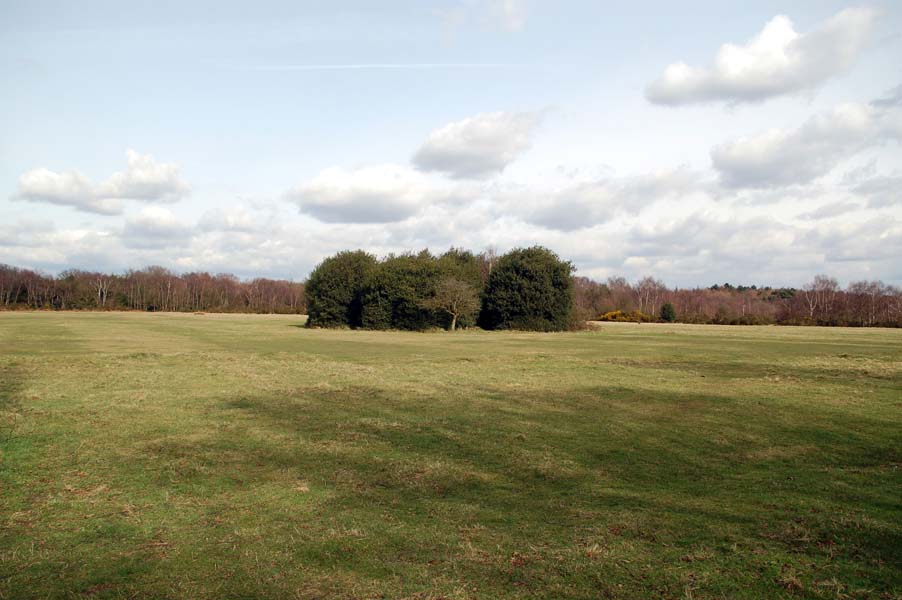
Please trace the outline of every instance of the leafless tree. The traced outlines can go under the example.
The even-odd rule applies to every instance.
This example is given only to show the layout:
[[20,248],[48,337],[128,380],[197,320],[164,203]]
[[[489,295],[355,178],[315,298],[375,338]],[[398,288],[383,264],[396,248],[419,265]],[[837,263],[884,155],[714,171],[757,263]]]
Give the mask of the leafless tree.
[[451,319],[450,330],[455,332],[459,318],[474,316],[479,307],[479,300],[475,289],[466,283],[450,277],[441,280],[436,287],[434,295],[423,302],[423,307],[427,309],[441,311],[447,314]]
[[484,286],[488,280],[490,274],[497,262],[499,258],[497,251],[493,246],[490,246],[476,257],[479,267],[482,285]]
[[839,287],[838,283],[835,279],[825,275],[817,275],[811,283],[807,284],[803,287],[803,295],[806,301],[808,308],[808,315],[809,319],[814,319],[819,316],[831,314],[833,302]]
[[639,310],[644,313],[653,315],[657,313],[661,299],[666,288],[663,282],[647,276],[638,281],[633,288],[637,301]]

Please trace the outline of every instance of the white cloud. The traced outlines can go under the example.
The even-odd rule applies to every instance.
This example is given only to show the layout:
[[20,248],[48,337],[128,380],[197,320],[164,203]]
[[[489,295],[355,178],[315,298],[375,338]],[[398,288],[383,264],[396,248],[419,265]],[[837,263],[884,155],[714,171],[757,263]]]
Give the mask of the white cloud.
[[215,231],[225,231],[251,233],[259,231],[264,228],[278,227],[273,221],[261,222],[255,212],[243,206],[234,206],[222,208],[214,208],[205,212],[198,223],[199,229],[206,232]]
[[44,220],[24,219],[20,219],[15,222],[5,222],[0,225],[0,239],[3,246],[19,246],[27,248],[39,248],[47,242],[47,236],[53,233],[55,228],[52,222]]
[[605,179],[574,184],[549,194],[543,194],[533,201],[525,217],[528,222],[556,230],[569,231],[592,227],[611,220],[621,214],[636,215],[648,206],[658,201],[674,201],[691,195],[702,190],[702,185],[695,174],[682,169],[667,170],[635,176]]
[[127,168],[125,172],[116,173],[98,187],[97,193],[98,197],[154,201],[177,201],[191,190],[189,186],[180,179],[179,168],[172,163],[159,163],[149,154],[142,155],[131,149],[126,152]]
[[[827,227],[818,227],[807,232],[802,243],[816,247],[823,255],[824,260],[836,264],[839,269],[842,263],[856,263],[877,264],[884,262],[898,263],[898,257],[902,255],[902,221],[889,215],[882,215],[861,223],[836,222]],[[855,274],[852,278],[860,280],[861,275]]]
[[820,220],[832,218],[860,210],[862,207],[858,204],[850,202],[834,202],[823,205],[812,210],[799,215],[799,218],[807,220]]
[[669,65],[662,76],[646,88],[646,98],[656,104],[675,105],[714,101],[734,103],[761,101],[768,98],[814,89],[828,79],[847,70],[859,55],[867,43],[877,12],[869,8],[848,8],[838,13],[808,33],[797,33],[789,18],[781,15],[773,18],[760,33],[743,45],[725,44],[720,48],[711,67],[693,67],[681,62]]
[[189,186],[180,179],[177,165],[157,162],[151,155],[142,155],[132,150],[126,152],[127,166],[126,171],[114,173],[106,182],[94,184],[89,178],[77,171],[68,171],[60,173],[44,168],[33,169],[21,175],[18,182],[18,192],[11,199],[70,206],[82,211],[105,215],[120,214],[122,210],[122,200],[159,201],[166,202],[176,201],[189,192]]
[[381,165],[350,170],[337,167],[328,168],[311,179],[296,186],[286,194],[287,199],[297,204],[302,212],[326,223],[387,223],[401,221],[416,214],[429,205],[445,202],[463,202],[469,199],[463,188],[454,188],[406,167],[394,165]]
[[123,243],[128,247],[139,248],[160,248],[184,245],[192,236],[192,227],[181,221],[170,211],[164,208],[152,206],[144,208],[138,215],[126,219],[122,234]]
[[879,107],[887,107],[902,106],[902,84],[901,84],[887,91],[884,97],[872,101],[872,105]]
[[530,147],[531,137],[540,117],[535,113],[494,112],[481,114],[448,124],[430,133],[426,140],[412,159],[415,166],[424,171],[435,171],[444,173],[453,178],[483,178],[499,173]]
[[108,215],[121,213],[122,209],[121,202],[115,199],[101,198],[97,197],[94,184],[82,174],[76,171],[57,173],[45,168],[37,168],[26,172],[19,177],[18,184],[18,193],[11,199],[35,202],[43,202],[60,205],[70,206],[82,211]]
[[885,110],[870,104],[843,104],[824,114],[813,117],[795,130],[772,129],[763,133],[738,139],[714,147],[711,152],[712,163],[726,186],[736,188],[765,188],[807,183],[827,174],[842,161],[869,147],[891,140],[902,140],[902,111],[893,108]]
[[493,244],[502,252],[517,246],[543,243],[577,265],[580,274],[600,278],[622,274],[632,281],[646,274],[665,279],[670,285],[703,285],[726,281],[751,284],[799,285],[819,272],[828,272],[846,282],[866,276],[899,282],[898,257],[902,247],[902,223],[897,212],[885,210],[835,219],[800,221],[780,216],[795,211],[761,207],[726,207],[712,198],[700,203],[680,201],[678,210],[656,210],[653,204],[637,214],[625,210],[614,219],[583,231],[564,231],[526,222],[507,205],[498,206],[495,200],[483,196],[462,211],[447,202],[430,205],[409,219],[395,223],[313,224],[296,216],[285,204],[273,209],[279,226],[272,229],[265,225],[271,214],[268,208],[248,207],[235,228],[227,218],[217,221],[224,229],[193,228],[167,210],[154,206],[128,219],[127,227],[104,230],[83,226],[58,229],[47,223],[22,221],[0,229],[0,262],[55,271],[67,268],[114,270],[158,264],[181,271],[233,272],[243,277],[264,276],[303,278],[320,259],[339,250],[361,247],[378,254],[430,247],[434,252],[455,245],[479,250]]
[[852,192],[867,199],[868,206],[872,208],[897,207],[902,206],[902,174],[897,174],[893,175],[877,175],[868,179],[856,183],[851,189]]

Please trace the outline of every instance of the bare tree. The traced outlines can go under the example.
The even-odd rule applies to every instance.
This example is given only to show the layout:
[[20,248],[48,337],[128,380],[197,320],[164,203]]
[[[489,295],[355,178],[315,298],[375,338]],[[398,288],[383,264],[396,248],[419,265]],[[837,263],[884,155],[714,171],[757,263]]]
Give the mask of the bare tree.
[[817,275],[812,282],[804,286],[803,293],[808,309],[808,318],[813,319],[822,315],[830,317],[835,297],[839,287],[837,280],[825,275]]
[[666,288],[662,282],[651,277],[647,276],[637,282],[633,289],[637,301],[639,311],[648,314],[657,314],[658,305]]
[[466,316],[473,316],[479,307],[479,303],[476,291],[471,285],[450,277],[442,280],[437,284],[434,295],[422,303],[423,308],[445,312],[451,317],[450,330],[455,331],[459,319]]
[[476,257],[479,267],[482,285],[484,286],[488,280],[488,278],[499,258],[496,249],[492,246],[490,246]]
[[96,291],[97,297],[97,305],[100,309],[106,307],[110,293],[111,279],[109,276],[99,273],[95,273],[93,277],[93,285]]

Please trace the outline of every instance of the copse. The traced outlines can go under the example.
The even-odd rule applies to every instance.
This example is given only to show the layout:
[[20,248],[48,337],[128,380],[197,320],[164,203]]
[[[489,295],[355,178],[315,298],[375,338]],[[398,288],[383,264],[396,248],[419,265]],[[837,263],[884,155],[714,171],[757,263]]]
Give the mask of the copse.
[[378,264],[375,257],[362,251],[345,251],[324,260],[312,272],[307,283],[308,327],[359,327],[362,323],[362,307],[361,300],[362,292],[370,280]]
[[490,273],[483,295],[480,325],[487,329],[512,329],[542,331],[559,331],[567,329],[571,324],[571,315],[573,307],[573,266],[548,249],[537,246],[512,251],[501,257]]
[[495,261],[494,254],[487,278],[482,267],[488,262],[468,251],[454,248],[437,257],[425,250],[417,254],[390,255],[380,261],[362,251],[341,253],[323,261],[310,276],[306,289],[309,312],[308,325],[312,327],[348,326],[353,328],[422,330],[439,327],[453,330],[479,323],[483,328],[552,331],[568,329],[572,321],[573,296],[572,265],[545,248],[534,247],[512,251]]
[[415,254],[390,255],[381,261],[371,272],[361,291],[361,327],[368,329],[391,329],[422,330],[439,327],[455,330],[458,325],[466,327],[474,324],[478,305],[474,308],[473,303],[478,301],[481,280],[478,262],[475,255],[468,251],[453,248],[440,256],[433,256],[427,249]]

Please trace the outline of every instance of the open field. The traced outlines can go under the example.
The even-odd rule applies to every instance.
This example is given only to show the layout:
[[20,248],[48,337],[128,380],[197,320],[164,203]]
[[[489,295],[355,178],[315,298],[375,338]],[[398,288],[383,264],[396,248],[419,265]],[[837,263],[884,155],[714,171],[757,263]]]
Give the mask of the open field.
[[552,334],[462,332],[457,334],[305,330],[299,317],[120,313],[0,313],[0,598],[901,598],[902,578],[902,330],[607,324],[595,332]]

